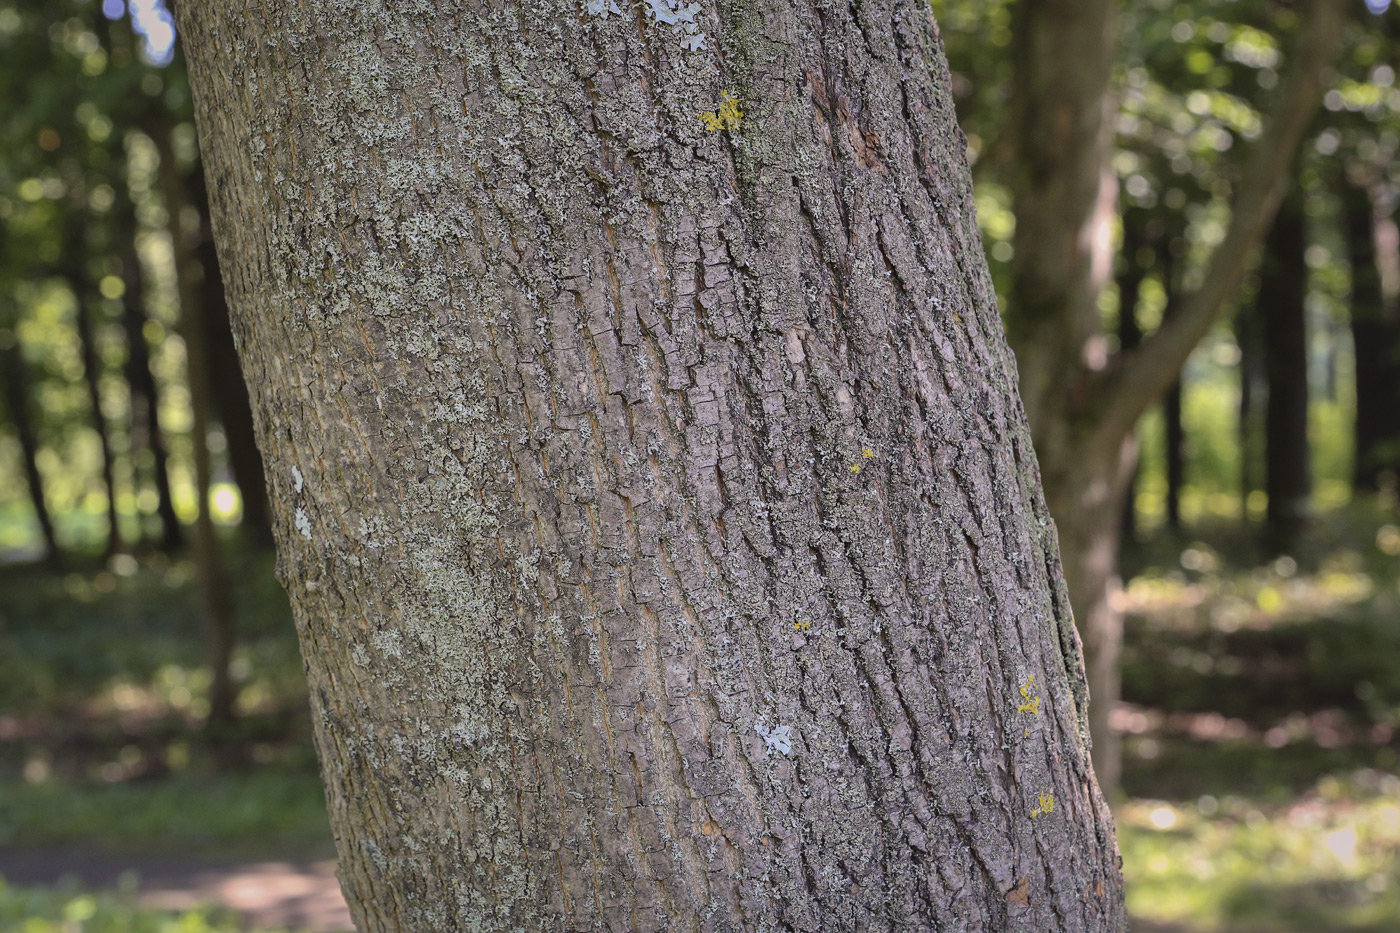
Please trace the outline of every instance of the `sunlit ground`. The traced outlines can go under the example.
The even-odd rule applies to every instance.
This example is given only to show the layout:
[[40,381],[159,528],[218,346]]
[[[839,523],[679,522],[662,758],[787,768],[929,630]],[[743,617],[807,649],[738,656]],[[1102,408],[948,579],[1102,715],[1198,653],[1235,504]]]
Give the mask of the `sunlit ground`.
[[[1204,519],[1193,533],[1176,542],[1160,531],[1127,555],[1135,577],[1126,592],[1125,701],[1114,719],[1125,735],[1125,802],[1117,808],[1130,910],[1138,928],[1150,931],[1376,931],[1400,931],[1400,778],[1395,775],[1400,739],[1400,523],[1393,509],[1351,508],[1320,519],[1293,554],[1269,555],[1258,544],[1258,529]],[[192,566],[183,559],[125,557],[48,576],[13,566],[0,571],[0,849],[73,847],[121,858],[157,854],[246,861],[276,857],[326,858],[332,853],[309,737],[301,671],[285,598],[271,577],[271,559],[231,548],[242,636],[235,663],[243,722],[230,745],[214,748],[199,732],[209,680]],[[158,912],[136,906],[131,894],[69,888],[0,890],[0,930],[224,933],[241,928],[228,912]]]

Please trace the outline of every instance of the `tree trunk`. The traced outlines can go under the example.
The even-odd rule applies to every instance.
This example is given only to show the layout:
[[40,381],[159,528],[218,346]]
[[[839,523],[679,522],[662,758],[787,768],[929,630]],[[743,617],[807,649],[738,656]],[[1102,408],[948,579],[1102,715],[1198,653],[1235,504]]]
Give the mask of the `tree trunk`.
[[1307,276],[1304,216],[1300,199],[1296,195],[1283,202],[1267,238],[1257,302],[1262,323],[1264,364],[1267,379],[1265,485],[1268,500],[1266,532],[1271,549],[1287,550],[1295,544],[1308,515],[1311,492],[1308,432],[1309,386],[1305,310]]
[[[1123,239],[1116,282],[1119,299],[1118,337],[1120,350],[1132,350],[1141,343],[1142,331],[1137,319],[1137,307],[1147,270],[1140,254],[1150,245],[1148,226],[1151,222],[1142,211],[1124,213],[1123,222]],[[1131,544],[1137,535],[1136,487],[1139,469],[1136,461],[1126,478],[1120,535],[1121,541]]]
[[[1097,300],[1110,268],[1112,231],[1116,212],[1116,180],[1110,161],[1115,96],[1110,80],[1117,44],[1115,0],[1022,0],[1017,4],[1015,101],[1018,174],[1013,183],[1016,218],[1011,297],[1005,314],[1051,509],[1060,525],[1065,569],[1087,653],[1096,763],[1102,788],[1112,795],[1118,740],[1107,727],[1117,696],[1117,656],[1098,658],[1095,651],[1117,651],[1122,624],[1114,605],[1116,555],[1103,549],[1118,540],[1119,502],[1105,508],[1105,495],[1122,496],[1136,448],[1132,435],[1139,416],[1175,382],[1191,351],[1212,326],[1244,277],[1252,254],[1272,216],[1294,151],[1322,95],[1321,78],[1338,44],[1347,0],[1311,0],[1299,28],[1286,71],[1259,137],[1239,171],[1226,234],[1210,254],[1200,286],[1182,297],[1180,314],[1134,348],[1109,357]],[[1087,527],[1090,519],[1114,524],[1112,529]]]
[[42,475],[38,467],[38,440],[31,413],[28,368],[25,362],[17,333],[10,320],[5,320],[0,331],[0,386],[3,390],[5,408],[15,429],[29,494],[44,544],[44,561],[52,566],[60,563],[62,555],[46,501]]
[[[1165,474],[1166,484],[1165,507],[1167,528],[1174,534],[1182,530],[1181,511],[1181,499],[1185,483],[1186,443],[1182,414],[1184,369],[1182,366],[1176,379],[1163,394],[1163,413]],[[1162,278],[1166,301],[1163,311],[1163,321],[1169,320],[1177,310],[1178,294],[1176,260],[1170,250],[1171,242],[1169,238],[1159,253],[1158,268]]]
[[108,533],[103,553],[108,556],[125,550],[117,508],[112,445],[106,417],[102,409],[101,377],[102,365],[91,320],[89,306],[93,299],[92,286],[87,270],[86,237],[80,224],[70,221],[66,237],[67,250],[65,275],[75,303],[75,323],[84,369],[84,377],[93,424],[99,438],[101,478],[106,499]]
[[1260,488],[1257,451],[1257,414],[1265,380],[1262,371],[1257,301],[1242,302],[1237,309],[1234,324],[1234,335],[1240,353],[1239,370],[1240,391],[1237,424],[1237,435],[1240,454],[1240,504],[1241,520],[1247,524],[1250,520],[1249,500],[1252,493]]
[[180,221],[184,189],[166,127],[157,127],[152,139],[159,155],[159,180],[166,209],[167,227],[171,239],[179,308],[178,332],[186,344],[186,374],[191,406],[191,443],[197,506],[194,543],[195,559],[205,610],[212,679],[209,690],[208,734],[216,740],[225,738],[234,719],[237,693],[232,674],[232,656],[236,641],[236,616],[233,591],[213,522],[209,498],[213,473],[208,438],[214,406],[215,385],[211,372],[206,322],[194,285],[192,240],[198,231],[186,231]]
[[265,474],[257,445],[250,399],[239,362],[209,219],[208,199],[202,166],[198,166],[186,186],[190,191],[190,200],[200,211],[201,221],[195,253],[201,272],[197,302],[207,326],[210,373],[219,390],[216,394],[219,416],[227,441],[227,457],[242,498],[241,528],[248,541],[259,547],[272,548],[273,540]]
[[1400,471],[1400,302],[1385,294],[1378,246],[1383,221],[1379,218],[1370,188],[1362,184],[1344,182],[1341,190],[1343,233],[1350,260],[1352,281],[1350,319],[1355,358],[1356,401],[1353,484],[1355,491],[1375,493],[1382,485],[1382,477],[1389,472],[1391,487]]
[[144,331],[148,318],[144,307],[144,279],[136,249],[137,220],[134,206],[127,192],[119,194],[121,204],[114,233],[125,288],[123,296],[123,318],[128,348],[127,379],[130,388],[131,450],[134,477],[139,475],[135,466],[135,457],[139,446],[148,449],[152,457],[152,475],[157,493],[157,513],[161,526],[161,547],[167,551],[177,550],[183,543],[183,531],[173,503],[164,433],[159,423],[159,395],[152,372],[149,348]]
[[974,220],[969,178],[939,38],[922,0],[814,8],[771,0],[704,8],[544,2],[527,9],[453,3],[381,8],[230,1],[179,6],[229,297],[270,480],[282,575],[297,613],[343,886],[360,930],[1123,930],[1125,921],[1110,820],[1087,760],[1081,659],[1037,471]]

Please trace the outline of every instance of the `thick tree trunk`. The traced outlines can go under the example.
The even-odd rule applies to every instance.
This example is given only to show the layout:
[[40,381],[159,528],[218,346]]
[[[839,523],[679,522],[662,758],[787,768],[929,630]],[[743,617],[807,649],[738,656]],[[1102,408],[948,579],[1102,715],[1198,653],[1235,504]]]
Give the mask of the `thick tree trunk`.
[[1371,190],[1363,184],[1347,183],[1342,184],[1343,232],[1350,260],[1352,281],[1350,317],[1355,357],[1356,401],[1353,485],[1358,492],[1377,492],[1384,474],[1391,473],[1391,484],[1400,473],[1400,301],[1386,295],[1381,272],[1380,233],[1385,222],[1379,217]]
[[1125,923],[1110,818],[1088,766],[1081,662],[1050,524],[973,217],[970,185],[939,38],[922,0],[811,7],[778,0],[682,8],[548,2],[527,8],[451,3],[390,6],[226,2],[180,6],[224,272],[271,483],[281,571],[296,610],[345,891],[361,930],[1121,930]]
[[1265,489],[1268,500],[1266,533],[1271,547],[1283,550],[1293,547],[1308,516],[1311,491],[1308,432],[1309,386],[1305,310],[1307,279],[1305,227],[1301,201],[1294,196],[1283,203],[1267,238],[1257,301],[1262,323],[1264,364],[1267,379]]
[[[1116,540],[1120,513],[1102,507],[1104,494],[1124,491],[1123,471],[1135,447],[1132,436],[1138,417],[1170,387],[1196,344],[1208,332],[1245,275],[1252,254],[1272,216],[1296,146],[1321,97],[1321,77],[1337,46],[1347,0],[1311,0],[1300,26],[1285,75],[1259,137],[1239,173],[1227,232],[1210,257],[1200,286],[1182,297],[1180,314],[1136,347],[1109,358],[1097,300],[1110,269],[1111,235],[1116,209],[1116,180],[1110,162],[1115,97],[1110,80],[1117,43],[1117,3],[1112,0],[1022,0],[1017,4],[1016,135],[1019,174],[1013,184],[1017,222],[1007,331],[1015,351],[1048,499],[1063,532],[1065,571],[1073,592],[1084,594],[1075,608],[1084,637],[1094,705],[1108,707],[1093,715],[1095,759],[1105,791],[1115,791],[1106,775],[1119,770],[1108,749],[1118,744],[1106,727],[1116,693],[1118,657],[1098,658],[1096,650],[1115,651],[1120,639],[1112,591],[1094,589],[1094,580],[1112,588],[1117,571],[1101,569],[1103,544]],[[1089,516],[1114,523],[1115,529],[1086,527]]]
[[1034,429],[1063,417],[1084,368],[1100,370],[1108,357],[1097,300],[1112,272],[1113,227],[1117,216],[1117,177],[1110,164],[1118,96],[1112,92],[1111,76],[1118,46],[1117,33],[1120,3],[1115,0],[1023,0],[1015,5],[1015,68],[1013,90],[1017,153],[1014,253],[1011,265],[1013,306],[1008,316],[1008,334],[1017,359],[1024,401]]

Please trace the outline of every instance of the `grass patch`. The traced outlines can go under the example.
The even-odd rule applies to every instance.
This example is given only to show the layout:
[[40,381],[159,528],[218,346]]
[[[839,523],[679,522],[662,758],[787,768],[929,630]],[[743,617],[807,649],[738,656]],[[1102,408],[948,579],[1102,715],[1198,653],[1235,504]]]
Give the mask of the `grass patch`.
[[1400,907],[1400,778],[1365,770],[1347,779],[1325,778],[1305,794],[1283,806],[1264,807],[1244,796],[1206,797],[1186,805],[1162,800],[1137,799],[1119,809],[1117,817],[1130,912],[1136,917],[1202,931],[1246,930],[1273,933],[1313,933],[1317,931],[1395,931]]
[[0,930],[16,933],[176,933],[288,933],[266,929],[250,932],[234,913],[213,906],[185,911],[155,910],[138,906],[131,891],[111,893],[90,893],[68,884],[50,888],[20,888],[8,886],[0,877]]
[[334,856],[322,788],[314,768],[269,767],[218,774],[184,775],[153,781],[90,783],[55,778],[36,783],[10,780],[0,782],[0,844],[7,847],[81,844],[114,852],[139,853],[180,853],[225,859],[264,858],[270,853],[293,858],[328,858]]

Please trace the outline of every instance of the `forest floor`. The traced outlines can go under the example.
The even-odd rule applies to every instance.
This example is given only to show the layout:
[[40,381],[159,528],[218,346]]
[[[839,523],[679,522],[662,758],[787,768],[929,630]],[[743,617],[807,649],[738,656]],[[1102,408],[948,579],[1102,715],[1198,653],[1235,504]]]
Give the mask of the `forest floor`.
[[[1400,525],[1392,512],[1355,510],[1324,517],[1290,556],[1266,555],[1254,545],[1258,529],[1198,528],[1186,535],[1157,534],[1129,550],[1123,703],[1114,719],[1125,735],[1124,799],[1115,807],[1133,928],[1154,933],[1377,933],[1400,930]],[[237,730],[213,743],[201,731],[207,686],[197,592],[189,562],[155,555],[71,567],[61,574],[0,565],[0,927],[40,933],[230,933],[249,929],[348,930],[332,869],[333,852],[309,737],[304,683],[285,598],[271,576],[271,557],[231,550],[241,632],[233,670],[241,690]]]

